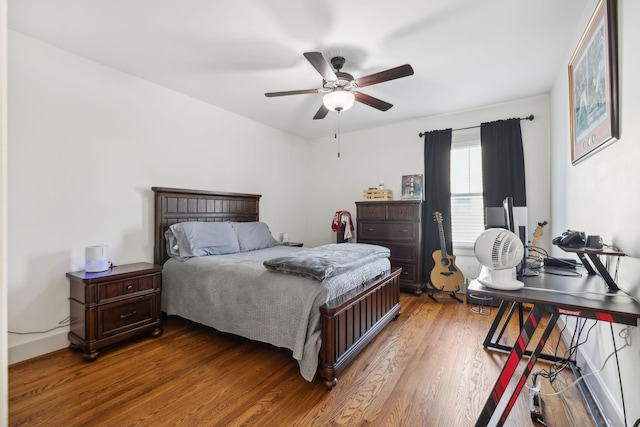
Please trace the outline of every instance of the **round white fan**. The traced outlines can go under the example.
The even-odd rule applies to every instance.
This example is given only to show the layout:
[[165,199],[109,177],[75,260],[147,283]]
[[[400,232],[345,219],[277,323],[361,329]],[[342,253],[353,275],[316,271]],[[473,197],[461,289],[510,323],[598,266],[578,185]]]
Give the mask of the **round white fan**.
[[487,287],[502,290],[517,290],[524,287],[524,283],[517,280],[516,266],[522,261],[524,253],[524,248],[523,244],[517,235],[507,230],[499,228],[494,228],[486,230],[477,237],[474,247],[475,256],[483,266],[477,280]]

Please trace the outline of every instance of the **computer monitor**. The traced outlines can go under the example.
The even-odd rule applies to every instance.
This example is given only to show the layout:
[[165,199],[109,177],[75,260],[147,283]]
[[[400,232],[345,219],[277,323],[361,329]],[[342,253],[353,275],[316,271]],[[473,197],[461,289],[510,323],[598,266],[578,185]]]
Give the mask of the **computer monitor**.
[[511,196],[507,196],[503,201],[503,205],[505,226],[506,229],[519,236],[519,230],[516,230],[516,226],[514,216],[513,203],[513,199]]
[[[486,220],[485,224],[486,228],[506,228],[513,232],[520,237],[521,241],[526,245],[528,240],[528,233],[527,228],[528,218],[527,207],[523,206],[513,206],[509,209],[512,213],[512,215],[506,214],[507,210],[502,206],[498,207],[486,207]],[[507,226],[506,216],[514,220],[509,219],[509,223]]]
[[537,272],[533,271],[527,267],[526,260],[528,255],[527,246],[528,239],[527,226],[528,218],[526,206],[513,206],[513,197],[509,196],[503,200],[503,207],[486,207],[486,228],[497,228],[495,227],[505,228],[517,235],[522,242],[525,248],[523,259],[521,263],[517,268],[518,276],[530,276],[537,275]]

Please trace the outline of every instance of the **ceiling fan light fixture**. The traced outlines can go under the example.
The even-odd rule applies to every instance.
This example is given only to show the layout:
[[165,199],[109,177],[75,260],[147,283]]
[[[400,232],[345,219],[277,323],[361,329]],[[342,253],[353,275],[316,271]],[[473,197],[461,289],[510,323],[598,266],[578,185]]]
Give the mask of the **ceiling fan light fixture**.
[[351,92],[343,90],[335,90],[328,93],[323,97],[323,103],[327,109],[334,111],[339,112],[347,110],[353,106],[355,99],[355,95]]

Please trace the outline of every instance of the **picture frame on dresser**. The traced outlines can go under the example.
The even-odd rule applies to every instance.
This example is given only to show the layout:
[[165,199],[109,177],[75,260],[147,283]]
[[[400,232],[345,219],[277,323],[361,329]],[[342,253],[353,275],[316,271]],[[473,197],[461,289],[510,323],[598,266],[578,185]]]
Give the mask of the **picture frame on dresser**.
[[406,175],[402,176],[402,187],[401,196],[402,200],[423,200],[423,175],[419,174],[414,175]]

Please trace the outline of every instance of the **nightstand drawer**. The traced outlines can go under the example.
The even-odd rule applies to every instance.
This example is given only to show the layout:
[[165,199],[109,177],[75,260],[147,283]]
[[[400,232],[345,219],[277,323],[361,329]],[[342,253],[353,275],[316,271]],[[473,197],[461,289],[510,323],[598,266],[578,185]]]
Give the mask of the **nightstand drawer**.
[[138,326],[151,323],[155,320],[153,315],[155,300],[153,294],[148,296],[109,304],[98,307],[98,339],[100,339],[126,331]]
[[132,279],[128,280],[120,281],[108,283],[98,285],[98,292],[99,298],[98,302],[107,299],[112,299],[120,296],[129,294],[134,293],[138,291],[138,279]]
[[160,282],[160,275],[152,275],[101,284],[98,285],[98,303],[102,302],[105,300],[109,300],[124,296],[129,296],[138,292],[153,290],[157,286],[154,286],[154,281]]
[[369,240],[381,240],[386,241],[390,240],[395,241],[411,242],[415,241],[415,234],[416,227],[415,223],[409,222],[394,223],[390,222],[358,222],[358,241]]

